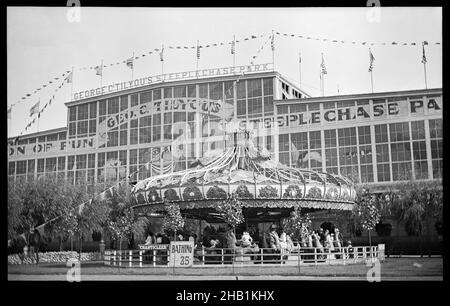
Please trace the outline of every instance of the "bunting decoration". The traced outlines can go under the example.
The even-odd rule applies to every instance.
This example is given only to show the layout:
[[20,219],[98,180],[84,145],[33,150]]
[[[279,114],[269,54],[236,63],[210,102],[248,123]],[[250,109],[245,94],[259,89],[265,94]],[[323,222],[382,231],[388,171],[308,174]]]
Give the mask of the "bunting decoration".
[[44,84],[33,91],[33,93],[28,93],[21,97],[21,99],[11,105],[12,106],[13,106],[24,101],[25,100],[29,97],[30,97],[34,94],[35,94],[39,91],[47,87],[49,85],[47,84],[52,84],[53,82],[65,77],[71,71],[66,71],[60,75],[57,76],[59,77],[55,77],[48,82],[49,83]]
[[[81,215],[85,205],[85,203],[81,203],[83,204],[79,205],[78,210],[78,215]],[[90,202],[92,201],[91,199]]]
[[274,36],[272,33],[271,40],[271,47],[272,51],[275,51],[275,45]]
[[265,41],[263,45],[262,45],[254,56],[252,56],[251,64],[253,65],[254,64],[254,60],[257,58],[264,48],[270,39],[270,35],[269,38],[269,39]]
[[[66,83],[66,79],[64,79],[62,83],[54,90],[54,92],[49,100],[40,111],[39,108],[40,101],[33,106],[30,110],[30,117],[34,114],[37,113],[38,113],[38,115],[39,119],[41,114],[55,99],[55,93],[59,91],[64,85]],[[36,117],[30,122],[28,123],[22,132],[20,132],[20,136],[21,135],[29,129],[35,122]],[[36,107],[34,110],[33,109],[35,107]],[[33,114],[32,111],[32,109],[33,110]]]
[[200,59],[200,47],[201,46],[197,45],[197,59]]
[[[381,45],[385,46],[389,45],[394,46],[415,46],[421,44],[417,42],[398,42],[394,41],[390,42],[376,42],[354,41],[348,41],[333,39],[313,37],[308,36],[304,35],[295,34],[291,34],[276,32],[276,34],[280,36],[298,38],[308,40],[312,40],[325,42],[336,43],[346,44],[359,45],[372,45],[370,46],[377,45]],[[438,45],[442,44],[439,42],[432,43],[436,45]]]
[[[198,45],[199,49],[202,48],[207,48],[223,46],[227,45],[231,45],[232,52],[235,52],[235,47],[236,43],[253,40],[266,36],[266,35],[263,34],[259,35],[251,35],[240,40],[234,40],[230,42],[223,42],[211,43],[203,45]],[[157,52],[161,55],[162,51],[157,48],[152,50],[141,54],[141,55],[134,58],[135,60],[153,54]],[[173,49],[179,49],[177,50],[186,49],[184,50],[191,49],[197,49],[197,46],[169,46],[166,48]],[[96,69],[101,67],[97,66],[87,66],[85,67],[78,68],[78,70],[91,70]],[[122,64],[127,62],[124,59],[123,61],[119,61],[115,63],[111,63],[104,65],[104,67],[109,66],[113,66]],[[69,72],[71,71],[67,71],[67,73]]]

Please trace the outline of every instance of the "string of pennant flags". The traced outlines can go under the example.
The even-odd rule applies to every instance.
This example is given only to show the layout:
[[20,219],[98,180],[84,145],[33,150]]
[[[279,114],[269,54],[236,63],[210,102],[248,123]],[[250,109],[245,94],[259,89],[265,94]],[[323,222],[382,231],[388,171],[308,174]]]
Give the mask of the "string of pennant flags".
[[30,92],[21,97],[18,101],[12,104],[11,103],[10,109],[14,106],[26,100],[33,95],[49,86],[59,80],[63,78],[70,73],[72,72],[70,71],[65,71],[65,72],[51,79],[46,83],[37,88],[32,92]]
[[[200,58],[200,49],[205,48],[219,47],[222,46],[231,45],[232,51],[232,55],[235,47],[235,43],[239,43],[263,37],[266,35],[262,34],[260,35],[252,35],[239,40],[234,40],[230,42],[223,42],[206,44],[202,45],[188,46],[166,46],[165,48],[172,49],[184,50],[195,49],[197,52],[197,57]],[[118,65],[125,64],[131,68],[133,67],[132,61],[137,60],[152,54],[160,54],[160,60],[164,61],[164,47],[160,48],[155,48],[147,52],[145,52],[140,55],[134,56],[130,58],[112,63],[102,65],[104,68]],[[95,70],[97,71],[101,68],[98,66],[88,66],[77,69],[80,70]]]
[[[110,187],[99,193],[90,199],[76,206],[72,211],[76,211],[80,216],[84,209],[86,204],[91,205],[96,198],[103,200],[107,199],[108,192],[111,196],[114,196],[114,189],[120,187],[124,180],[132,178],[135,174],[139,173],[144,167],[147,170],[151,169],[157,172],[158,167],[152,163],[156,160],[162,160],[166,152],[171,152],[171,146],[166,146],[162,151],[152,149],[151,154],[150,161],[140,167],[135,171],[127,176],[127,178],[120,179],[115,185]],[[66,215],[63,214],[47,221],[40,225],[34,228],[42,234],[44,230],[44,226]],[[234,88],[240,80],[245,74],[243,73],[238,76],[235,82],[225,91],[225,96],[229,94]],[[166,173],[170,171],[173,165],[169,164],[161,169],[161,173]],[[221,100],[224,104],[224,95]]]
[[153,162],[157,159],[158,160],[162,159],[164,154],[171,151],[170,146],[166,146],[164,150],[152,150],[150,161],[140,167],[135,171],[127,176],[127,178],[123,178],[114,185],[105,189],[101,192],[95,195],[87,201],[80,204],[71,209],[71,211],[66,214],[62,214],[47,221],[34,228],[42,235],[44,230],[45,225],[55,221],[69,214],[75,213],[81,215],[86,206],[86,205],[90,205],[96,200],[102,201],[113,197],[119,187],[125,182],[144,168],[148,170],[150,166],[153,166]]
[[55,99],[55,94],[63,87],[65,83],[72,83],[73,81],[73,72],[69,71],[69,73],[60,84],[59,86],[55,88],[53,93],[51,97],[48,101],[43,107],[42,109],[39,109],[40,105],[40,100],[30,108],[30,117],[31,117],[37,113],[37,117],[34,117],[32,121],[29,122],[24,129],[20,134],[21,135],[25,132],[35,123],[36,119],[39,119],[41,115],[49,105],[53,104],[52,103]]
[[253,57],[252,55],[251,65],[255,64],[254,63],[254,62],[259,55],[262,51],[268,42],[270,39],[271,41],[272,36],[272,34],[263,44],[258,50],[256,54]]
[[[398,46],[413,46],[420,45],[423,43],[421,42],[401,42],[397,41],[387,42],[377,42],[355,41],[348,41],[333,39],[325,38],[321,38],[308,36],[296,34],[292,34],[276,32],[274,33],[280,36],[298,38],[308,40],[312,40],[326,42],[337,43],[357,45],[361,45],[365,46],[368,45],[372,46],[376,45],[380,45],[387,46],[385,45]],[[425,42],[428,44],[440,45],[442,43],[438,42]]]

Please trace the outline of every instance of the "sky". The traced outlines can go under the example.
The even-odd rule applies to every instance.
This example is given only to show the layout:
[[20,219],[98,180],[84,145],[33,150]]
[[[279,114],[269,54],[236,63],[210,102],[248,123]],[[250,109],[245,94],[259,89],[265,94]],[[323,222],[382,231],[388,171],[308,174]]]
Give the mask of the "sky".
[[[82,67],[113,63],[165,46],[195,46],[198,40],[200,45],[232,41],[234,34],[237,40],[255,35],[259,38],[236,43],[236,65],[249,65],[253,55],[258,54],[254,64],[271,63],[272,59],[269,37],[272,31],[347,42],[335,43],[275,35],[275,70],[299,86],[300,81],[299,52],[301,53],[301,88],[312,96],[320,96],[320,66],[323,55],[327,73],[325,77],[325,95],[350,94],[371,93],[369,66],[369,45],[351,44],[352,41],[378,43],[370,47],[374,58],[373,82],[374,92],[425,89],[421,41],[427,41],[431,44],[426,46],[428,88],[442,88],[442,47],[433,43],[442,41],[442,8],[380,8],[378,19],[370,18],[369,8],[104,8],[80,8],[80,22],[70,22],[67,16],[69,8],[7,7],[7,108],[14,104],[11,118],[8,122],[8,137],[67,126],[67,109],[64,103],[70,101],[70,93],[100,87],[100,78],[91,70],[78,70]],[[196,70],[196,49],[170,49],[166,47],[164,55],[164,73]],[[24,100],[20,98],[74,67],[73,84],[65,84],[55,95],[55,99],[41,115],[40,119],[24,132],[26,126],[34,118],[29,116],[29,110],[38,100],[42,109],[60,83],[54,83]],[[229,45],[202,49],[198,69],[225,67],[233,66],[233,59]],[[135,61],[134,78],[161,74],[161,63],[157,52]],[[131,80],[131,70],[123,64],[104,68],[102,85]],[[407,46],[391,45],[392,40],[399,43],[408,42]],[[411,47],[411,42],[420,43]],[[257,51],[264,45],[262,52]]]

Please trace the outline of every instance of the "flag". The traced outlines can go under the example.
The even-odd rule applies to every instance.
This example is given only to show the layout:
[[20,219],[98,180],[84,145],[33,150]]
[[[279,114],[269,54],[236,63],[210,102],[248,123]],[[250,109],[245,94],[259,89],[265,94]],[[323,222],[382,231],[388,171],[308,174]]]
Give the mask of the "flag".
[[30,117],[39,112],[39,107],[40,101],[38,101],[35,105],[30,108]]
[[106,200],[106,191],[104,191],[98,195],[100,201]]
[[7,114],[7,119],[11,119],[12,107],[12,105],[9,109],[8,107]]
[[322,52],[322,57],[321,70],[321,74],[327,74],[327,72],[324,61],[323,54]]
[[164,47],[162,47],[162,49],[160,53],[160,61],[164,61],[163,55],[164,49]]
[[424,46],[428,44],[426,41],[425,42],[424,41],[422,45],[423,49],[423,54],[421,63],[422,62],[424,64],[428,63],[427,62],[427,59],[426,58]]
[[272,35],[271,40],[271,45],[272,51],[275,51],[274,36],[275,35]]
[[301,63],[301,53],[299,51],[299,63]]
[[368,72],[372,72],[373,68],[373,63],[375,59],[370,49],[369,48],[369,53],[370,63],[369,67]]
[[103,65],[99,65],[101,66],[97,66],[94,68],[96,72],[96,75],[102,76],[102,73]]
[[68,76],[66,78],[67,83],[72,83],[73,79],[73,72],[70,72]]
[[35,228],[35,230],[37,230],[41,237],[44,235],[44,231],[45,223]]
[[134,69],[133,62],[134,58],[130,58],[126,60],[126,63],[127,67],[131,68],[129,69]]
[[236,42],[234,38],[231,44],[231,54],[235,54],[235,44]]
[[84,203],[80,205],[79,204],[78,210],[78,214],[81,215],[85,205],[85,203]]
[[197,59],[200,59],[200,47],[197,43]]

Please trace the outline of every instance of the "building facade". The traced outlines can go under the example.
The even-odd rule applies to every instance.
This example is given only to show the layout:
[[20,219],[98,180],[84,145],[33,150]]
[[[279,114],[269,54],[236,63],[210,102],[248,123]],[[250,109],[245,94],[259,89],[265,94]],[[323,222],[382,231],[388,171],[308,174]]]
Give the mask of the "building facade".
[[[103,96],[68,102],[67,127],[27,135],[8,139],[8,175],[16,180],[37,178],[43,175],[67,180],[72,183],[86,181],[91,184],[111,185],[120,180],[129,177],[132,182],[146,177],[188,168],[193,161],[210,151],[224,149],[228,137],[223,123],[236,122],[252,131],[254,145],[265,147],[281,164],[343,175],[355,182],[381,185],[404,180],[432,180],[442,178],[442,89],[436,89],[312,98],[274,71],[244,75],[162,83]],[[151,167],[142,167],[157,156],[161,157],[159,162],[154,162]]]
[[42,176],[57,178],[75,184],[86,182],[89,188],[100,185],[106,188],[122,180],[132,183],[151,176],[188,169],[201,157],[218,152],[233,143],[226,128],[237,124],[250,132],[254,145],[270,152],[274,159],[285,165],[343,175],[354,182],[372,185],[375,189],[382,190],[394,183],[407,180],[421,180],[428,181],[441,179],[443,170],[442,89],[433,89],[321,97],[311,97],[276,71],[254,71],[248,73],[160,82],[104,94],[90,97],[67,102],[67,126],[60,128],[8,139],[8,177],[16,181],[37,179]]

